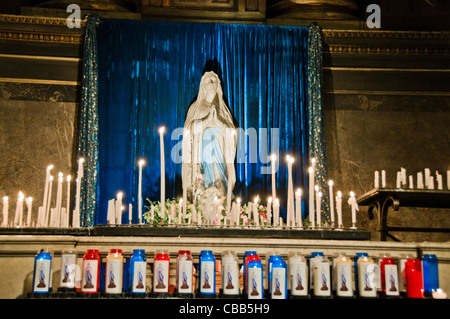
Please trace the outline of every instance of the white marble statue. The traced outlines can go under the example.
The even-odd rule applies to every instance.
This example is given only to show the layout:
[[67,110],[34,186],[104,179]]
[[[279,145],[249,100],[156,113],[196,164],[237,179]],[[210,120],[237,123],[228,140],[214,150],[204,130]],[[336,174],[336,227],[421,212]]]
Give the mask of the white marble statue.
[[223,99],[223,94],[219,77],[213,71],[204,73],[201,79],[198,96],[195,102],[191,104],[187,113],[184,128],[184,135],[182,145],[182,176],[183,190],[190,202],[197,202],[206,213],[209,209],[215,197],[221,203],[228,197],[227,203],[231,203],[232,192],[236,179],[235,168],[234,164],[236,152],[237,137],[231,113]]

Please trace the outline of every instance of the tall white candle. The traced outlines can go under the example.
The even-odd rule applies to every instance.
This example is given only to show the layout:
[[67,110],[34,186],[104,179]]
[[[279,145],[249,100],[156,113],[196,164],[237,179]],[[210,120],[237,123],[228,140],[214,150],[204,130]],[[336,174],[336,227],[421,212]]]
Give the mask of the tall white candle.
[[43,206],[44,215],[47,211],[48,193],[49,189],[50,179],[50,172],[53,168],[53,165],[49,165],[46,169],[46,175],[44,191]]
[[184,223],[187,213],[187,204],[188,206],[187,197],[187,187],[184,187],[183,190],[183,221]]
[[351,205],[352,217],[352,227],[355,227],[356,225],[356,211],[359,210],[356,200],[354,192],[350,192],[350,197],[348,201],[348,204]]
[[396,188],[401,188],[401,183],[402,179],[401,175],[401,171],[398,171],[397,174],[396,184]]
[[237,207],[236,222],[236,226],[237,224],[239,227],[240,223],[241,207],[241,199],[239,198],[236,199]]
[[169,213],[168,218],[169,216],[168,224],[171,225],[169,224],[174,224],[175,222],[175,214],[176,208],[174,204],[174,203],[171,202],[169,208]]
[[47,201],[46,208],[47,206],[47,210],[45,213],[44,227],[48,227],[49,226],[49,222],[50,212],[49,212],[52,195],[52,188],[53,176],[50,176],[49,181],[49,189]]
[[122,225],[122,206],[123,206],[122,202],[123,198],[123,194],[122,192],[118,192],[116,195],[116,199],[115,216],[115,223],[120,225],[121,223]]
[[258,196],[254,199],[253,210],[253,216],[254,222],[256,226],[259,226],[259,216],[258,212],[259,202],[259,198]]
[[313,166],[309,168],[309,216],[310,225],[313,229],[315,226],[314,205],[314,168]]
[[233,201],[231,205],[230,216],[228,216],[228,218],[230,226],[233,226],[235,221],[236,207],[236,203],[234,202]]
[[401,170],[401,183],[402,185],[406,185],[407,184],[406,169],[402,167]]
[[296,211],[295,216],[296,214],[296,225],[299,227],[303,227],[302,220],[302,213],[301,208],[302,204],[301,201],[302,191],[301,189],[297,189],[296,194]]
[[159,130],[160,140],[160,149],[161,179],[161,188],[160,192],[161,197],[160,202],[161,200],[161,216],[165,216],[164,212],[165,206],[165,164],[164,145],[164,141],[163,136],[165,132],[165,128],[160,126]]
[[330,208],[330,217],[331,223],[333,226],[335,222],[334,209],[334,197],[333,186],[334,184],[332,180],[330,180],[328,184],[329,184],[329,190]]
[[67,211],[65,207],[62,207],[61,210],[61,227],[66,227],[67,222],[68,218],[68,216]]
[[141,159],[140,159],[138,163],[139,167],[138,187],[138,223],[141,224],[142,222],[142,168],[145,163],[145,160]]
[[443,190],[443,184],[442,175],[437,171],[436,170],[436,174],[437,188],[439,190]]
[[68,227],[69,225],[69,221],[70,203],[70,189],[71,177],[69,174],[66,178],[67,184],[67,192],[66,197],[67,195],[66,202],[66,217],[64,227]]
[[184,205],[183,198],[181,198],[179,199],[178,214],[178,223],[180,226],[183,222],[184,224],[183,207]]
[[279,218],[280,220],[279,212],[280,204],[278,198],[275,198],[273,206],[274,210],[274,226],[278,226],[279,224]]
[[267,209],[267,219],[269,223],[270,226],[272,223],[272,206],[271,208],[272,204],[272,197],[270,197],[268,198]]
[[28,197],[26,198],[27,210],[27,221],[26,226],[29,227],[31,226],[31,222],[32,208],[32,197]]
[[132,207],[132,203],[129,203],[128,211],[129,213],[129,223],[131,226],[132,222],[132,215],[133,211]]
[[287,215],[287,226],[290,227],[294,226],[294,192],[293,188],[292,171],[292,166],[294,162],[294,158],[292,156],[288,155],[286,159],[287,159],[288,171],[288,199],[287,206],[288,204]]
[[447,189],[450,190],[450,170],[447,170]]
[[375,188],[379,188],[379,181],[380,175],[379,177],[379,172],[377,169],[374,174],[375,174],[374,177],[374,186]]
[[412,189],[414,188],[413,176],[411,175],[409,175],[409,188]]
[[114,198],[108,201],[107,219],[107,223],[110,224],[115,224],[116,208],[115,204],[115,200]]
[[16,207],[15,219],[14,220],[14,225],[17,226],[21,227],[22,226],[23,212],[23,202],[25,197],[23,193],[24,192],[19,191],[18,195],[18,199]]
[[429,176],[428,179],[428,189],[433,190],[434,190],[434,178],[433,176]]
[[337,193],[336,202],[337,208],[338,226],[340,228],[342,228],[343,224],[342,217],[342,195],[341,191],[338,191]]
[[276,154],[272,154],[271,157],[271,163],[272,181],[272,198],[276,198],[276,162],[277,158]]
[[38,215],[37,220],[36,227],[43,227],[45,217],[45,213],[43,209],[43,206],[40,206],[38,209]]
[[430,174],[430,170],[429,168],[425,168],[424,171],[424,183],[425,187],[429,188],[428,187],[428,185]]
[[381,186],[382,188],[386,188],[386,172],[387,171],[383,170],[381,172]]
[[58,176],[57,194],[56,203],[56,218],[54,222],[55,222],[55,227],[60,227],[61,223],[61,218],[62,198],[62,191],[63,177],[63,173],[59,171]]
[[7,227],[8,223],[9,207],[9,201],[8,196],[4,196],[3,199],[3,211],[2,209],[3,214],[3,218],[2,225],[3,227]]
[[418,172],[417,175],[417,188],[419,189],[423,189],[424,187],[423,174],[422,172]]
[[319,189],[319,186],[316,185],[315,187],[316,193],[316,207],[317,223],[317,227],[321,228],[321,202],[322,194]]

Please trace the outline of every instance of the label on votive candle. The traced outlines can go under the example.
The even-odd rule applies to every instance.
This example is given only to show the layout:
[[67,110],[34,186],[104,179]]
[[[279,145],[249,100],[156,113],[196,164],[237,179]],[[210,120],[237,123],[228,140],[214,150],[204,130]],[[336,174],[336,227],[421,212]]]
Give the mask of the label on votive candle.
[[351,262],[338,262],[336,266],[336,295],[343,297],[349,297],[353,296],[352,270],[352,266]]
[[62,264],[61,268],[60,287],[67,288],[75,288],[75,283],[77,266],[76,261],[76,255],[74,254],[63,254],[61,258],[61,264]]
[[399,287],[398,274],[397,265],[391,264],[387,264],[383,267],[385,268],[385,273],[386,295],[389,296],[398,296],[399,294]]
[[37,260],[35,266],[34,283],[33,292],[41,292],[39,293],[49,292],[50,284],[50,278],[51,260]]
[[153,292],[160,293],[168,293],[169,285],[169,261],[167,260],[156,260],[154,263],[154,269],[153,288]]
[[215,293],[214,289],[215,287],[215,279],[214,266],[215,262],[213,261],[202,261],[201,266],[201,272],[200,291],[202,293]]
[[223,267],[222,276],[223,288],[223,293],[226,294],[235,295],[239,294],[239,286],[240,288],[239,275],[238,266],[237,262],[228,260],[221,266]]
[[286,280],[285,282],[286,273],[286,269],[284,268],[279,267],[276,267],[272,268],[272,273],[271,294],[271,298],[274,299],[286,299],[285,290]]
[[314,295],[317,296],[330,296],[331,294],[330,268],[329,264],[326,262],[319,262],[314,268]]
[[361,297],[376,297],[376,269],[375,271],[376,265],[371,262],[358,262],[358,269],[359,293]]
[[107,258],[106,272],[105,287],[105,293],[112,293],[117,294],[122,292],[123,274],[123,258]]
[[261,277],[262,269],[253,267],[247,269],[248,274],[247,275],[248,281],[247,288],[248,286],[248,291],[247,293],[248,299],[262,299],[262,282]]
[[144,261],[137,261],[135,262],[134,263],[134,271],[132,281],[131,291],[134,293],[144,293],[146,290],[146,273],[147,263]]
[[291,295],[299,296],[303,296],[308,294],[308,284],[307,267],[306,262],[302,262],[301,260],[291,262],[289,266],[291,279]]
[[98,279],[97,281],[99,269],[98,268],[98,261],[96,260],[86,260],[84,261],[83,262],[83,269],[82,284],[81,289],[82,287],[82,292],[97,292],[98,288]]
[[193,292],[192,281],[192,269],[193,265],[192,260],[181,260],[179,261],[178,270],[178,276],[179,280],[177,290],[180,293],[191,293]]

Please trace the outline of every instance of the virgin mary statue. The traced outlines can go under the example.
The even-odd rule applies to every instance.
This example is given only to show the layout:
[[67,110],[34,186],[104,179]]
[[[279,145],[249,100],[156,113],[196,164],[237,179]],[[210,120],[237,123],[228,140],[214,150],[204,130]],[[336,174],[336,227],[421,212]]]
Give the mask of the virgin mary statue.
[[196,202],[204,211],[208,209],[214,198],[222,202],[227,197],[230,206],[232,193],[236,179],[234,163],[236,152],[237,137],[231,113],[224,101],[220,80],[214,72],[205,72],[201,79],[197,100],[191,104],[186,115],[182,145],[182,176],[183,190],[191,203]]

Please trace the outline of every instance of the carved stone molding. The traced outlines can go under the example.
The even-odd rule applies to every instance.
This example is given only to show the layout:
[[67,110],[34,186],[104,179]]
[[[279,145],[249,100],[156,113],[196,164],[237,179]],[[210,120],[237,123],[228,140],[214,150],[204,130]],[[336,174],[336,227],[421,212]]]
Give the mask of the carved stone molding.
[[[44,17],[30,16],[14,15],[10,15],[2,14],[0,17],[0,23],[26,24],[29,25],[34,24],[38,25],[55,26],[59,26],[66,27],[66,19],[62,18]],[[80,20],[81,27],[84,27],[86,23],[86,20]]]
[[450,32],[445,31],[439,32],[398,31],[380,31],[358,30],[340,30],[322,29],[324,48],[324,52],[329,53],[364,54],[384,54],[433,55],[445,55],[450,54]]
[[0,30],[0,39],[5,40],[35,41],[44,42],[69,43],[77,44],[81,44],[83,40],[83,34],[73,34],[57,33],[43,32],[21,31],[16,30],[4,31]]

